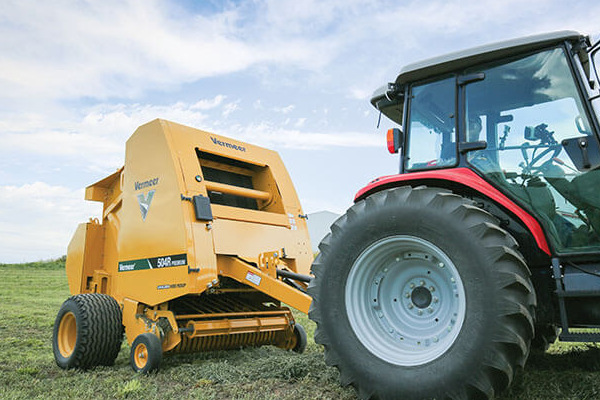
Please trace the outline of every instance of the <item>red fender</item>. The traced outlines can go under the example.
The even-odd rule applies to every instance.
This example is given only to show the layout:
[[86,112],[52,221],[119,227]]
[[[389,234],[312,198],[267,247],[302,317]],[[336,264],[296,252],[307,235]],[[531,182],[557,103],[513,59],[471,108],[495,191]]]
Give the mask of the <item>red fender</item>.
[[375,179],[357,193],[354,200],[356,202],[379,190],[383,186],[396,186],[404,182],[409,182],[419,180],[428,180],[432,179],[456,182],[469,187],[481,193],[502,206],[514,214],[529,230],[538,246],[542,251],[551,256],[551,253],[542,228],[536,219],[526,211],[507,197],[470,169],[466,168],[454,168],[456,169],[437,170],[385,176]]

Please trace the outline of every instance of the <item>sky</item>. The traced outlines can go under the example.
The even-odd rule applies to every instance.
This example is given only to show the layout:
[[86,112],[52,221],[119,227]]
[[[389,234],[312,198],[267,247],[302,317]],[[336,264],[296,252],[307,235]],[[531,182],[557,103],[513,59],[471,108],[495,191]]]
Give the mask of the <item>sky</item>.
[[278,151],[293,180],[305,212],[330,211],[341,214],[351,205],[355,193],[375,177],[398,172],[398,159],[386,151],[385,132],[394,124],[384,119],[377,129],[378,114],[368,101],[376,88],[394,80],[403,65],[449,52],[526,35],[566,29],[598,35],[600,28],[594,16],[600,15],[600,1],[508,0],[451,1],[351,0],[156,1],[152,0],[55,1],[1,0],[0,5],[0,263],[35,261],[63,256],[77,224],[101,215],[101,204],[84,201],[84,188],[123,166],[125,142],[138,126],[158,117]]

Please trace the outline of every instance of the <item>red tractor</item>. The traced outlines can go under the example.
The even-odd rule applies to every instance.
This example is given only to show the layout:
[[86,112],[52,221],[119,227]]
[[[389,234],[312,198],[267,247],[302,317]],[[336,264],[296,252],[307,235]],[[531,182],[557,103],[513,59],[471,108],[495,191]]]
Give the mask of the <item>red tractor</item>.
[[544,349],[556,339],[571,342],[600,342],[600,333],[584,328],[600,328],[600,110],[599,43],[592,45],[588,36],[568,30],[483,46],[410,65],[402,69],[394,82],[376,92],[371,101],[376,108],[400,127],[388,130],[388,149],[400,156],[400,174],[380,177],[358,192],[353,206],[331,226],[331,233],[320,243],[320,252],[311,269],[315,277],[308,290],[314,299],[308,316],[317,323],[316,342],[324,345],[326,361],[339,369],[342,383],[355,385],[361,398],[444,399],[490,399],[510,385],[517,369],[525,365],[531,346]]

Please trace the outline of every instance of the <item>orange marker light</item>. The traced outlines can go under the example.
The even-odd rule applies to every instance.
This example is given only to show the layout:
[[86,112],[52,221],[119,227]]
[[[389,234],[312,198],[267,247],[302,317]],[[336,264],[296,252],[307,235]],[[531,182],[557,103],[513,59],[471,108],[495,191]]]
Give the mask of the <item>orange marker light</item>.
[[398,153],[398,150],[400,146],[400,130],[396,128],[392,128],[394,129],[389,129],[387,132],[387,143],[388,151],[392,154]]

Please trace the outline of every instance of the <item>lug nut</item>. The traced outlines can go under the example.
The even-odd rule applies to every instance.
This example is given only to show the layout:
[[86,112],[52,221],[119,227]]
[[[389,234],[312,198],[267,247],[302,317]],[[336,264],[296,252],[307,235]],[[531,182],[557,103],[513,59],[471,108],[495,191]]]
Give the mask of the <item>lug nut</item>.
[[420,286],[425,286],[425,281],[421,280],[420,282]]
[[430,286],[429,289],[432,293],[433,292],[435,291],[435,288],[432,286]]
[[409,305],[408,303],[408,308],[411,309],[415,308],[414,307],[414,306],[411,302]]
[[439,301],[440,300],[436,297],[433,297],[433,303],[438,303]]
[[412,289],[416,286],[414,285],[416,284],[412,283],[408,286]]
[[444,264],[440,262],[438,265],[439,268],[444,268]]

